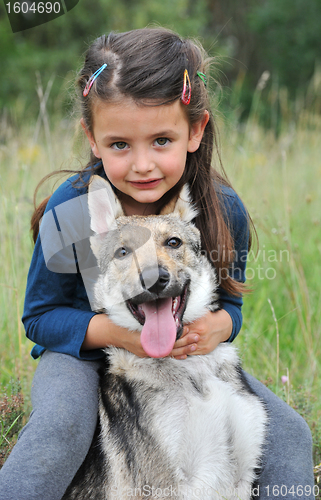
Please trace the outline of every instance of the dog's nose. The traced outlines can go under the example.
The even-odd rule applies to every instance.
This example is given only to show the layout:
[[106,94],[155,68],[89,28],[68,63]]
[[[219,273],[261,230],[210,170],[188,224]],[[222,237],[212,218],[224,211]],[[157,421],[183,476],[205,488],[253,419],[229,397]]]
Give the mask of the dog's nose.
[[142,275],[142,280],[145,286],[151,293],[159,294],[161,292],[165,289],[170,280],[170,275],[168,271],[164,268],[159,266],[158,271],[158,278],[156,282],[151,286],[150,287],[146,286],[146,284],[151,282],[151,281],[152,276],[155,276],[155,269],[151,268],[147,268],[143,270]]

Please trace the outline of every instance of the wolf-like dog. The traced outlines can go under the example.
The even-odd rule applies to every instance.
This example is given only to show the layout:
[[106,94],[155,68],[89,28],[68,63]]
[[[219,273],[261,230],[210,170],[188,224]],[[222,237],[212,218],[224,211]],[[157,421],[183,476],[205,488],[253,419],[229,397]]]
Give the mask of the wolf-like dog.
[[211,354],[190,356],[185,360],[177,360],[168,356],[182,332],[183,325],[194,321],[208,310],[214,311],[218,308],[217,283],[214,268],[201,252],[200,234],[192,221],[197,214],[191,203],[188,187],[184,186],[177,199],[164,208],[160,215],[144,216],[125,216],[121,206],[109,183],[94,175],[88,194],[92,230],[91,245],[100,269],[100,275],[95,286],[96,309],[107,313],[113,322],[130,330],[141,332],[141,344],[149,357],[141,358],[123,349],[111,347],[106,349],[106,366],[101,377],[98,427],[89,453],[63,498],[67,500],[81,500],[170,499],[185,500],[250,499],[252,486],[259,468],[264,444],[267,417],[264,405],[246,384],[235,348],[228,343],[220,344]]

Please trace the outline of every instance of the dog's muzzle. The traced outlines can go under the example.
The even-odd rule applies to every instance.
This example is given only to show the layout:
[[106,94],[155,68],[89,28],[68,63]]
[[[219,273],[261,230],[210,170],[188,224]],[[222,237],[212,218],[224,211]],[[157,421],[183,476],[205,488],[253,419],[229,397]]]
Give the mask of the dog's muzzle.
[[[171,291],[170,280],[170,275],[166,269],[160,267],[158,280],[149,287],[145,292],[126,302],[130,311],[137,320],[143,327],[141,334],[141,343],[144,350],[150,357],[159,358],[168,356],[172,350],[175,342],[182,334],[183,326],[183,317],[186,307],[189,291],[189,280],[186,281],[183,287],[176,284]],[[148,283],[150,276],[146,270],[142,275],[142,285]]]

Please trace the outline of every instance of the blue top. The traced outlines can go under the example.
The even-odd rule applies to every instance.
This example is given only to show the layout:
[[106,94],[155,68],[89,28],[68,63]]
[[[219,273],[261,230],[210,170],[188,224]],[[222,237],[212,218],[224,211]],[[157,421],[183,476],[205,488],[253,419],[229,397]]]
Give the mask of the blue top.
[[[99,349],[83,351],[81,349],[90,320],[96,313],[91,309],[89,300],[79,268],[79,255],[75,256],[75,246],[65,241],[64,249],[60,253],[69,264],[63,268],[64,272],[55,272],[54,256],[57,255],[57,237],[59,248],[60,242],[59,235],[64,235],[64,228],[59,226],[64,225],[66,218],[58,217],[61,204],[74,200],[71,204],[78,204],[76,210],[76,226],[86,227],[88,231],[89,223],[84,222],[84,214],[79,213],[84,204],[82,200],[86,199],[87,188],[80,182],[77,186],[78,174],[64,182],[52,195],[47,205],[46,210],[47,223],[42,225],[41,229],[52,221],[50,248],[44,248],[39,235],[36,242],[28,275],[24,309],[22,320],[24,324],[27,337],[36,344],[32,350],[31,355],[36,359],[47,349],[56,352],[68,354],[82,359],[93,360],[103,357],[103,351]],[[245,208],[240,199],[231,188],[222,187],[221,195],[235,243],[235,259],[233,268],[231,272],[234,279],[244,283],[249,234],[247,217]],[[219,287],[221,307],[230,314],[233,324],[233,329],[229,342],[235,339],[242,325],[242,297],[232,296]],[[86,249],[88,249],[88,232],[84,240]],[[88,180],[90,174],[85,174],[84,181]],[[104,176],[103,169],[98,174]],[[54,257],[48,260],[48,255]]]

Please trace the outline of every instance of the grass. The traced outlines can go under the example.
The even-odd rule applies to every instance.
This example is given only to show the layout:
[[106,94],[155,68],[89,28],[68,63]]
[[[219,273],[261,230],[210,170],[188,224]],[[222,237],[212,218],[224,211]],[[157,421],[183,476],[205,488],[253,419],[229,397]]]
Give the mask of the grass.
[[[30,232],[30,218],[33,211],[33,194],[36,186],[40,179],[52,170],[52,164],[61,165],[65,154],[64,164],[68,163],[70,156],[70,136],[61,121],[58,132],[54,133],[56,149],[51,151],[51,158],[48,157],[48,146],[41,137],[33,141],[33,126],[13,129],[3,118],[0,135],[0,217],[1,231],[0,236],[1,252],[0,275],[0,305],[2,313],[0,323],[0,335],[2,348],[0,355],[1,370],[0,383],[2,387],[7,386],[11,379],[20,378],[23,391],[26,383],[29,387],[35,365],[29,355],[31,344],[25,337],[23,327],[20,320],[23,308],[24,294],[27,275],[33,248]],[[46,195],[40,193],[40,199]]]
[[1,396],[0,403],[0,468],[1,468],[15,443],[17,438],[17,434],[21,427],[24,414],[24,401],[19,382],[15,381],[11,381],[9,389],[9,395],[7,392]]
[[[246,370],[265,383],[305,417],[313,433],[315,466],[321,462],[321,410],[319,396],[321,389],[320,375],[321,302],[319,288],[321,190],[320,147],[321,118],[303,110],[295,120],[287,118],[276,137],[273,131],[262,130],[257,122],[256,115],[260,96],[256,97],[255,110],[246,125],[241,126],[231,115],[227,121],[220,120],[223,162],[234,187],[241,196],[251,214],[258,233],[259,245],[249,255],[247,275],[249,286],[255,290],[244,299],[244,321],[242,331],[236,341]],[[0,400],[11,407],[16,403],[4,394],[11,380],[19,380],[27,414],[30,409],[30,386],[36,363],[30,356],[31,343],[25,338],[20,319],[22,312],[26,279],[32,251],[32,244],[29,232],[29,221],[33,209],[32,196],[38,181],[51,170],[61,167],[69,168],[72,161],[74,126],[66,120],[59,121],[42,130],[38,126],[36,137],[32,126],[14,127],[3,114],[0,135],[0,178],[1,200],[0,223],[1,230],[0,291],[0,305],[1,309],[0,334],[1,351]],[[2,440],[7,439],[23,419],[17,414],[18,420],[2,421]],[[42,190],[39,199],[47,195],[49,191]]]
[[319,391],[320,387],[319,369],[320,365],[321,313],[320,308],[319,277],[316,271],[321,252],[320,235],[321,193],[318,136],[320,132],[299,130],[284,135],[277,141],[266,132],[253,126],[251,137],[245,145],[237,131],[225,133],[224,137],[229,137],[229,143],[223,145],[223,150],[231,153],[225,156],[224,163],[229,166],[230,178],[249,210],[258,233],[259,245],[250,252],[247,270],[248,283],[255,291],[245,298],[243,334],[238,338],[245,364],[252,368],[257,376],[266,377],[285,374],[288,368],[292,382],[296,385],[305,383]]

